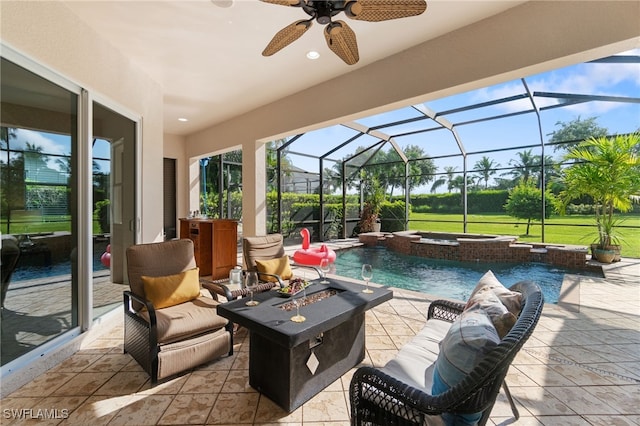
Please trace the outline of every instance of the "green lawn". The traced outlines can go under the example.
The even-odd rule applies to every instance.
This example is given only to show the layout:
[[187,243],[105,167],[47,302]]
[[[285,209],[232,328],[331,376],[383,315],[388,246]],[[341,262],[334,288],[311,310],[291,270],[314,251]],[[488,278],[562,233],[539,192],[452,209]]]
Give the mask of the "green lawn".
[[[0,223],[0,229],[3,234],[11,233],[12,234],[23,234],[27,233],[31,234],[52,232],[61,231],[71,231],[71,223],[67,216],[57,221],[44,221],[40,220],[36,221],[14,222],[12,220],[10,232],[7,231],[7,224],[4,218]],[[101,234],[98,220],[93,220],[93,234]]]
[[[583,245],[588,246],[596,239],[594,219],[589,215],[581,216],[574,215],[570,216],[554,216],[546,220],[545,233],[545,242],[553,243]],[[476,233],[511,235],[517,236],[520,241],[533,242],[542,242],[541,227],[538,222],[533,222],[529,234],[525,236],[526,228],[526,222],[517,220],[507,215],[491,214],[481,215],[468,215],[467,233]],[[425,231],[463,232],[462,220],[464,216],[457,214],[412,213],[410,217],[409,229]],[[622,225],[636,228],[620,228],[619,233],[623,236],[622,247],[622,255],[626,257],[640,258],[640,215],[636,214],[618,215],[623,218]],[[70,231],[70,222],[66,221],[58,222],[47,222],[36,221],[27,223],[11,223],[11,234],[63,231]],[[94,219],[93,228],[94,234],[100,234],[99,222]],[[3,233],[7,233],[6,222],[2,221],[0,225]]]
[[[545,233],[545,242],[589,246],[596,238],[596,230],[593,216],[588,215],[584,216],[573,215],[571,216],[554,216],[546,220]],[[519,221],[512,217],[505,215],[493,214],[479,215],[481,214],[468,215],[467,233],[476,233],[511,235],[517,236],[520,241],[535,242],[542,242],[540,222],[533,222],[528,235],[526,235],[526,221]],[[455,232],[463,232],[462,215],[454,214],[412,213],[410,217],[409,230]],[[622,237],[622,255],[626,257],[640,258],[640,215],[618,215],[623,219],[622,226],[632,226],[636,228],[620,228],[619,233]]]

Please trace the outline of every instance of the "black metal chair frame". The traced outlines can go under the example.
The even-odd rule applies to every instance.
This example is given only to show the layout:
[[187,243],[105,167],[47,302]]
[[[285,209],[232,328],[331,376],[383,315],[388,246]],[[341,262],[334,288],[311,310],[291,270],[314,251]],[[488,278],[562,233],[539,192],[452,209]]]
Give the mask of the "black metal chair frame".
[[[249,271],[257,272],[260,283],[253,289],[254,293],[258,293],[271,290],[275,287],[284,288],[286,284],[279,275],[256,271],[248,264],[249,260],[247,256],[248,245],[247,238],[243,238],[243,255],[247,268],[242,270],[243,278]],[[250,294],[249,289],[244,287],[233,289],[227,287],[228,279],[223,279],[219,280],[201,280],[202,286],[210,292],[213,298],[217,300],[217,295],[223,295],[228,301],[235,300],[240,297],[244,297]],[[310,265],[304,265],[290,261],[291,268],[306,268],[314,270],[321,278],[321,273],[317,267]],[[280,248],[276,256],[284,256],[285,253],[283,241],[280,241]],[[267,277],[275,278],[275,281],[268,281]]]
[[[125,352],[130,354],[142,367],[150,375],[152,384],[158,383],[158,353],[160,348],[157,339],[157,321],[156,310],[151,302],[127,290],[123,292],[125,318],[124,322],[125,334]],[[138,315],[133,307],[133,300],[145,306],[149,315],[149,323]],[[229,322],[225,325],[225,329],[230,333],[230,347],[229,356],[233,355],[233,324]]]
[[[501,386],[505,389],[506,393],[516,420],[519,415],[504,379],[515,356],[533,332],[543,309],[544,298],[539,286],[529,281],[523,281],[514,285],[509,289],[523,293],[523,306],[515,324],[509,332],[460,383],[445,392],[435,396],[430,394],[430,390],[417,389],[404,383],[374,367],[360,367],[353,375],[350,386],[351,418],[352,425],[421,425],[428,424],[427,417],[446,413],[467,414],[483,412],[479,425],[485,425],[488,420]],[[453,322],[463,311],[465,304],[441,299],[431,303],[428,310],[428,320],[433,318]]]
[[[226,285],[229,283],[229,279],[211,280],[201,279],[200,281],[203,288],[209,291],[212,296],[215,300],[218,300],[218,295],[224,296],[229,301],[235,300],[238,298],[248,296],[250,293],[248,288],[244,287],[233,289]],[[255,294],[270,290],[275,287],[278,283],[270,282],[262,282],[253,289]],[[243,269],[243,275],[247,272]]]

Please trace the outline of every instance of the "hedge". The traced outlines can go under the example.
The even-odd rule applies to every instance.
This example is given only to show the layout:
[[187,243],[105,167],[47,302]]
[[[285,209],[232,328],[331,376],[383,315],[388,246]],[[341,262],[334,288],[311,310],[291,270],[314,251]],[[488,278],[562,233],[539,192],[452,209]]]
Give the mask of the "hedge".
[[[461,193],[445,193],[443,194],[419,194],[411,197],[411,203],[413,211],[420,213],[430,213],[463,214],[463,201]],[[503,205],[507,202],[509,195],[508,190],[486,190],[475,192],[469,192],[467,197],[468,209],[468,213],[504,213]]]

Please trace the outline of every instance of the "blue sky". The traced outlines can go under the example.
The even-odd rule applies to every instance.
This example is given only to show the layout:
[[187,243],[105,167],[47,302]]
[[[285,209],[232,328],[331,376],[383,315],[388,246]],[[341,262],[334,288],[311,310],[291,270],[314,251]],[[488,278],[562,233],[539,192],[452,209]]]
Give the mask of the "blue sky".
[[[11,139],[10,146],[12,150],[18,149],[19,150],[25,149],[27,143],[42,148],[42,152],[46,154],[57,155],[69,155],[71,151],[71,138],[67,135],[41,132],[27,129],[16,129],[16,137]],[[93,155],[94,158],[110,158],[110,148],[109,143],[103,140],[99,140],[94,144]],[[59,170],[60,166],[56,161],[57,157],[51,157],[48,162],[48,167],[55,170]],[[103,172],[109,172],[109,164],[104,161],[97,161]]]
[[[532,76],[524,76],[530,91],[591,95],[601,95],[640,98],[640,64],[630,64],[584,63]],[[467,152],[540,144],[540,134],[536,114],[530,113],[513,117],[473,124],[456,126],[458,133]],[[568,122],[579,117],[583,119],[596,117],[598,126],[607,128],[611,134],[632,132],[640,129],[640,103],[590,102],[548,110],[541,113],[542,132],[545,143],[549,138],[549,134],[558,129],[557,122]],[[520,79],[477,90],[424,103],[429,109],[439,112],[525,93],[525,89]],[[291,151],[323,153],[356,134],[356,132],[338,125],[306,134],[291,146]],[[420,146],[430,157],[460,153],[456,143],[449,131],[439,130],[406,137],[395,137],[401,148],[410,144]],[[528,98],[475,110],[448,115],[447,119],[455,123],[530,109],[531,104]],[[419,116],[419,112],[409,107],[362,119],[356,121],[369,127],[381,124]],[[469,170],[483,155],[487,155],[505,168],[515,153],[524,149],[518,149],[514,151],[469,156],[467,166]],[[436,127],[424,121],[380,130],[386,134],[395,135],[417,129]],[[293,163],[297,166],[313,172],[318,172],[318,161],[300,156],[292,156]],[[364,137],[357,140],[346,149],[336,152],[331,158],[342,158],[357,147],[379,139]],[[462,159],[441,159],[435,161],[441,173],[447,165],[462,170]],[[536,97],[537,106],[541,108],[557,103],[556,99]],[[545,154],[559,158],[560,154],[547,147]],[[640,49],[620,54],[626,55],[640,55]],[[540,150],[535,148],[532,153],[539,154]],[[324,167],[331,167],[331,162]]]

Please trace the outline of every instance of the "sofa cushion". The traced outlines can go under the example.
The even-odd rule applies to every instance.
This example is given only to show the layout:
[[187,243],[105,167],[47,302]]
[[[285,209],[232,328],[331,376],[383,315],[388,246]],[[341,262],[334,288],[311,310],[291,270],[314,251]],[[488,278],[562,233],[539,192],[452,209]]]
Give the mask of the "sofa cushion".
[[[286,280],[291,279],[293,275],[290,264],[289,257],[286,255],[278,258],[267,260],[257,260],[255,261],[258,272],[269,274],[274,274],[280,276],[281,279]],[[264,280],[272,282],[277,282],[276,277],[266,276],[261,276]]]
[[[489,316],[478,306],[465,311],[452,323],[450,328],[440,345],[440,350],[435,365],[432,392],[435,395],[442,393],[461,382],[478,364],[486,354],[501,341]],[[443,416],[446,422],[448,416],[453,424],[473,424],[480,418],[481,413],[458,415],[447,413]]]
[[439,343],[444,337],[451,326],[451,322],[431,318],[410,342],[404,345],[400,350],[394,359],[390,360],[381,370],[390,375],[405,383],[429,393],[432,387],[433,372],[434,364],[438,356],[439,350]]
[[146,299],[152,302],[155,309],[160,309],[180,304],[194,299],[200,296],[199,269],[195,268],[180,273],[171,275],[154,277],[146,276],[141,276],[143,286]]
[[[225,326],[228,322],[225,318],[217,315],[217,308],[218,302],[208,297],[201,296],[187,302],[162,309],[156,310],[157,326],[157,338],[159,344],[165,344],[175,342],[193,336],[197,336],[201,334],[212,332]],[[148,311],[142,311],[138,314],[149,323],[149,315]]]

